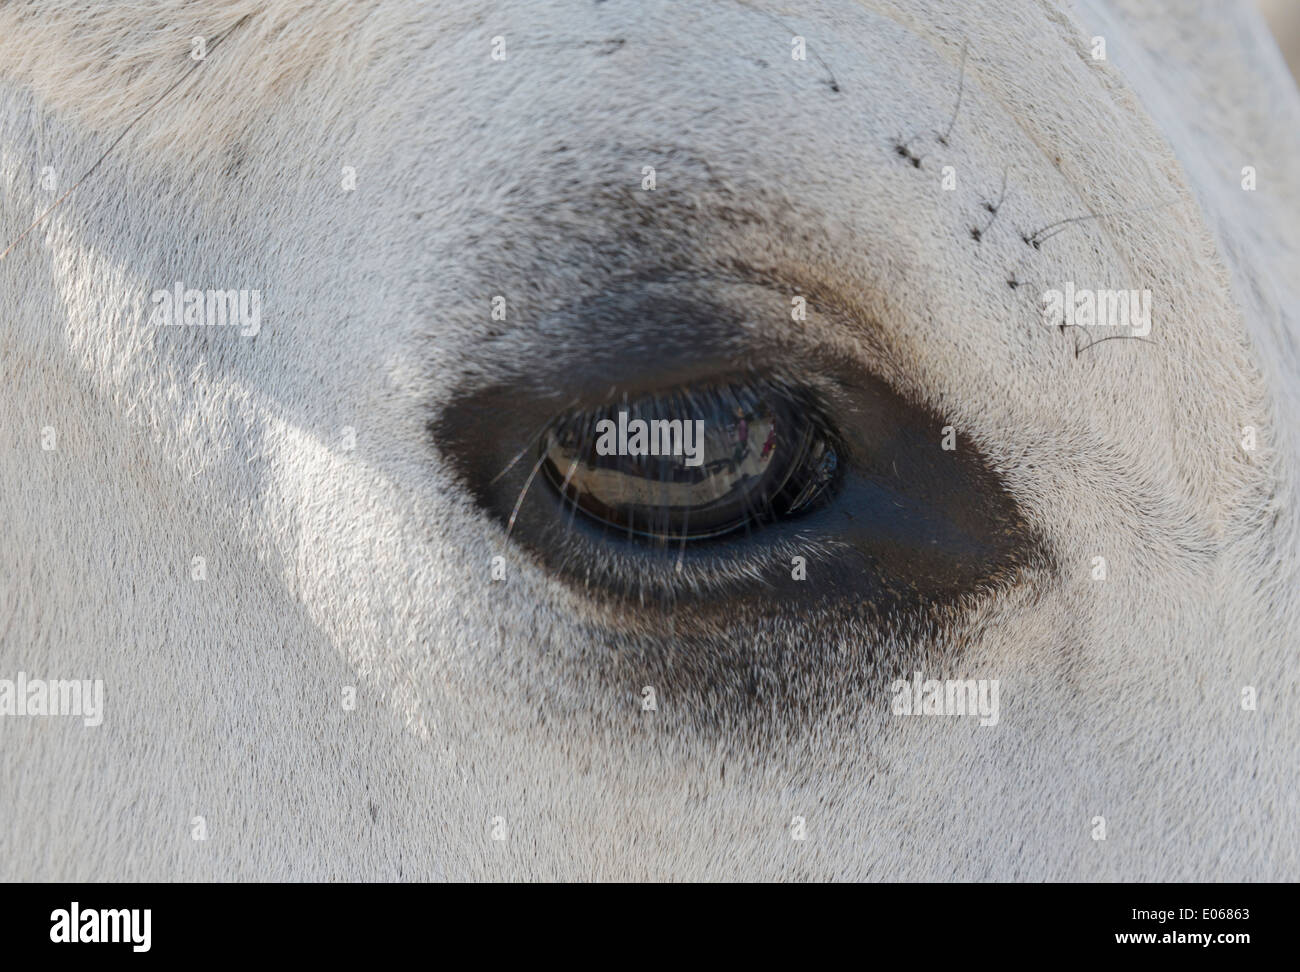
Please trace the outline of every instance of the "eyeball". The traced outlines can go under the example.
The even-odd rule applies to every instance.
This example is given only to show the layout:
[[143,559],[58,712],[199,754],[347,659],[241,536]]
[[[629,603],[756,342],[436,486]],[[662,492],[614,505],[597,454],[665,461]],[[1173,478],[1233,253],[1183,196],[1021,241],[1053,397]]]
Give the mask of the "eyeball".
[[688,387],[568,412],[556,418],[541,436],[539,461],[546,478],[576,513],[633,537],[668,542],[715,538],[791,516],[816,505],[832,487],[838,464],[837,454],[814,411],[787,390],[752,380]]

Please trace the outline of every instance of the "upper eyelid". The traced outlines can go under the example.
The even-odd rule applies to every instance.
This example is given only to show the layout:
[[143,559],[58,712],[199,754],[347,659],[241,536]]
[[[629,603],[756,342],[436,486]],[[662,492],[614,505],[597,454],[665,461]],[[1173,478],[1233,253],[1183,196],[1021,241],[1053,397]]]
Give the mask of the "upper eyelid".
[[[735,266],[726,272],[687,273],[646,268],[629,278],[549,307],[511,306],[510,323],[463,349],[458,358],[476,367],[475,385],[514,383],[537,390],[564,388],[554,399],[554,409],[602,402],[612,387],[631,395],[656,390],[673,381],[683,384],[755,365],[786,370],[793,381],[816,385],[822,370],[816,363],[830,356],[859,362],[858,367],[893,374],[905,372],[882,341],[884,331],[819,282],[778,275],[778,269]],[[792,299],[801,298],[806,315],[797,324],[791,319]],[[531,349],[526,367],[520,367],[520,347]]]

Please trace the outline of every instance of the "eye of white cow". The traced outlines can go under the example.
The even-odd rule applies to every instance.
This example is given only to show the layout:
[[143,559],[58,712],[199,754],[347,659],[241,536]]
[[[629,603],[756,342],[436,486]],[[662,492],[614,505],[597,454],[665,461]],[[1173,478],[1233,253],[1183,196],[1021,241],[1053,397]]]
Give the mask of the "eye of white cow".
[[565,366],[502,372],[456,391],[430,424],[435,444],[458,480],[510,543],[543,570],[591,599],[616,598],[634,606],[694,603],[721,611],[737,597],[757,597],[790,610],[837,604],[891,618],[919,616],[1013,582],[1021,567],[1045,562],[1044,546],[971,437],[954,433],[946,417],[902,394],[852,360],[821,353],[753,352],[744,366],[699,351],[652,360],[622,350],[617,354],[570,356]]
[[838,465],[837,452],[818,414],[796,393],[759,380],[703,384],[562,413],[540,436],[540,466],[550,487],[583,516],[632,537],[667,542],[718,538],[813,510],[830,494]]

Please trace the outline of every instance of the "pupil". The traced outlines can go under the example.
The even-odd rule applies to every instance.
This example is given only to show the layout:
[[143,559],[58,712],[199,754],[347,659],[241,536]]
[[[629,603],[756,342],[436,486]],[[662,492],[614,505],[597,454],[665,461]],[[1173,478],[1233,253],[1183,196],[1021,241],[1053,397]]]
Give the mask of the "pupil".
[[771,519],[807,503],[834,469],[833,454],[821,446],[813,425],[788,403],[744,386],[724,386],[607,405],[570,415],[553,424],[541,438],[542,463],[547,478],[566,500],[594,519],[632,534],[665,539],[708,538]]

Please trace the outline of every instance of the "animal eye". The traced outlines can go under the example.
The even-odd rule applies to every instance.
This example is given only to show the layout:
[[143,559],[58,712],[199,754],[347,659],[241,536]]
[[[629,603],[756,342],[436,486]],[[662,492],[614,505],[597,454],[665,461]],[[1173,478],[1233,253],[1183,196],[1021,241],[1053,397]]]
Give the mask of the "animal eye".
[[[772,605],[840,605],[884,618],[914,617],[1011,582],[1022,567],[1042,562],[1037,538],[972,441],[953,451],[942,445],[948,420],[847,360],[829,356],[781,357],[774,353],[742,362],[697,353],[646,361],[634,353],[570,358],[564,368],[547,365],[475,383],[452,395],[430,427],[435,441],[471,497],[502,526],[504,536],[557,578],[589,597],[608,595],[630,605],[670,604],[720,610],[733,597],[757,597]],[[816,581],[805,581],[799,563],[815,567]]]
[[679,541],[716,537],[783,519],[815,507],[831,490],[838,463],[837,453],[814,411],[794,393],[757,382],[733,382],[644,396],[626,402],[564,413],[541,435],[539,463],[552,488],[587,517],[640,538]]

